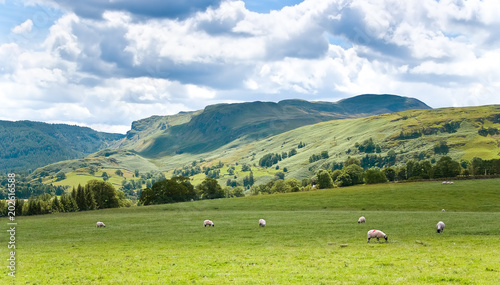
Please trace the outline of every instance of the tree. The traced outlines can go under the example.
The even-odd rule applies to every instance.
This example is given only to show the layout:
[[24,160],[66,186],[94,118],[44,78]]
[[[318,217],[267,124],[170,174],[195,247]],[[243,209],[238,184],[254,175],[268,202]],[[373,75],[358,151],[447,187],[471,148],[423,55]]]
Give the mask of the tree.
[[51,206],[52,212],[64,212],[64,207],[63,209],[57,197],[58,196],[54,196],[54,198],[53,198]]
[[382,171],[386,178],[390,181],[394,181],[396,178],[396,172],[393,168],[389,167],[388,168],[384,168]]
[[89,167],[89,173],[92,175],[96,174],[94,173],[98,171],[98,167],[97,167],[93,165],[92,165],[90,166]]
[[352,180],[349,174],[345,172],[342,172],[337,178],[334,183],[340,187],[350,186],[353,185],[352,182]]
[[286,184],[284,180],[277,180],[275,182],[271,188],[271,193],[282,193],[291,192],[291,187],[287,184]]
[[354,164],[359,166],[360,164],[360,160],[355,158],[350,158],[350,157],[343,163],[344,167],[346,167],[350,165]]
[[61,171],[57,173],[56,176],[56,181],[60,181],[66,179],[66,176],[64,172]]
[[250,175],[245,177],[243,180],[243,186],[251,186],[255,183],[254,182],[253,172],[250,172]]
[[361,184],[363,183],[363,167],[362,169],[359,165],[353,164],[351,164],[343,169],[344,172],[348,174],[352,180],[352,185]]
[[139,200],[139,202],[143,205],[150,205],[154,204],[155,200],[155,196],[156,196],[154,192],[151,188],[147,188],[143,190],[142,191]]
[[87,210],[86,205],[84,190],[84,188],[79,184],[77,188],[76,195],[76,203],[79,209],[80,210],[82,211]]
[[370,184],[383,183],[387,182],[387,179],[383,172],[379,169],[377,168],[372,168],[365,171],[365,180],[367,184]]
[[322,189],[333,188],[333,182],[330,174],[328,170],[326,170],[322,169],[318,171],[316,175],[317,177],[317,182],[319,186],[319,189]]
[[449,148],[446,142],[447,141],[441,141],[434,144],[434,152],[437,154],[447,154],[449,152]]
[[123,176],[123,172],[119,169],[118,168],[115,172],[115,174],[122,177]]
[[299,192],[301,187],[301,182],[294,178],[289,178],[291,179],[287,179],[285,182],[290,188],[289,192]]
[[276,174],[275,172],[274,179],[275,180],[284,180],[285,176],[285,173],[283,172],[277,172]]
[[108,172],[103,172],[102,175],[103,180],[106,181],[110,178],[109,177],[107,173]]
[[88,186],[88,184],[84,187],[85,203],[86,204],[85,206],[87,210],[93,210],[97,209],[97,205],[94,197],[93,192]]
[[438,178],[455,177],[459,175],[460,173],[460,164],[457,162],[452,160],[451,157],[447,156],[442,156],[433,168],[433,178]]
[[117,196],[117,192],[112,184],[108,182],[95,180],[91,180],[86,184],[93,193],[96,203],[97,209],[111,208],[115,208],[119,207],[119,200]]
[[210,199],[223,198],[224,196],[224,191],[215,179],[207,177],[197,188],[200,194],[202,199]]

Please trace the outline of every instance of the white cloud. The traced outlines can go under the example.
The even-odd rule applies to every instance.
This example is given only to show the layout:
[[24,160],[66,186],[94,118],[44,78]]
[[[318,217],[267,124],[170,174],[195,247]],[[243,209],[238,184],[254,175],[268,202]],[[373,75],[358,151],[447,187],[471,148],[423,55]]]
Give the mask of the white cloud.
[[17,26],[12,29],[12,32],[16,34],[22,34],[31,32],[33,25],[33,21],[30,19],[29,19]]
[[[394,1],[390,0],[307,0],[297,5],[263,14],[247,11],[243,1],[224,1],[219,5],[203,5],[188,13],[187,5],[179,18],[172,15],[153,15],[154,10],[139,7],[132,2],[86,3],[60,2],[66,12],[49,28],[43,42],[33,42],[30,47],[13,42],[0,44],[0,111],[2,118],[75,122],[108,130],[129,128],[131,121],[157,114],[173,114],[179,111],[200,109],[211,103],[262,100],[276,100],[295,97],[311,100],[340,98],[365,93],[392,93],[419,98],[433,107],[477,105],[499,103],[496,94],[500,93],[500,72],[496,65],[500,60],[498,44],[500,21],[495,12],[500,10],[500,2],[492,0],[477,1],[425,0]],[[12,29],[13,33],[27,33],[37,26],[30,20]],[[346,44],[328,43],[331,38],[342,39]]]

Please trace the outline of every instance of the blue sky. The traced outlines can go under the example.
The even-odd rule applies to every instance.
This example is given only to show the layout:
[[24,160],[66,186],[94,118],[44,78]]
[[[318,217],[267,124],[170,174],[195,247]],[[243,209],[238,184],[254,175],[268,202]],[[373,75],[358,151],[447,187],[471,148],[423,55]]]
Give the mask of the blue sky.
[[388,93],[417,98],[434,108],[499,104],[500,78],[500,17],[500,2],[495,0],[444,1],[424,0],[393,1],[389,0],[319,0],[287,1],[265,0],[241,1],[237,0],[147,1],[124,0],[118,1],[26,0],[0,1],[0,120],[30,120],[88,126],[101,131],[126,132],[133,121],[154,115],[167,115],[201,109],[210,104],[252,101],[276,101],[295,98],[313,101],[334,101],[365,93]]

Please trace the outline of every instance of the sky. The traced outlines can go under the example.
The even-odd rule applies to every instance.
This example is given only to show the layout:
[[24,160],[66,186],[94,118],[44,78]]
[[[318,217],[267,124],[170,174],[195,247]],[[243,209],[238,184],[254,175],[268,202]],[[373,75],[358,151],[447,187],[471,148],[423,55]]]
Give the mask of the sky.
[[190,0],[182,1],[160,0],[92,0],[84,1],[62,0],[0,0],[0,120],[27,120],[87,126],[100,131],[126,133],[133,121],[155,115],[172,115],[182,111],[195,111],[212,104],[291,99],[334,102],[360,94],[395,94],[419,99],[433,108],[473,106],[500,104],[500,0],[306,0],[302,1],[254,0]]

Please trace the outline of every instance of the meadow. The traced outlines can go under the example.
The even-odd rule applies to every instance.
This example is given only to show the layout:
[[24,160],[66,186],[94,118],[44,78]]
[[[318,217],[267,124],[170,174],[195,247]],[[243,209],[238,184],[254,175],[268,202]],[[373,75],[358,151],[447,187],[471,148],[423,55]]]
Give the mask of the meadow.
[[[500,179],[457,181],[452,185],[443,185],[439,182],[422,182],[367,185],[306,192],[199,201],[165,205],[124,208],[17,218],[16,245],[17,270],[15,279],[7,275],[8,269],[2,265],[1,284],[81,284],[352,284],[500,284]],[[7,264],[7,220],[2,218],[0,239],[2,260]],[[373,240],[368,244],[366,234],[369,229],[380,229],[388,235],[388,242]],[[447,224],[442,234],[436,234],[435,224],[441,220]],[[210,219],[216,224],[213,228],[203,227],[204,219]],[[258,226],[258,218],[265,218],[268,226],[262,228]],[[106,222],[106,228],[95,228],[96,221]],[[362,215],[366,217],[366,224],[358,224],[357,219]]]

